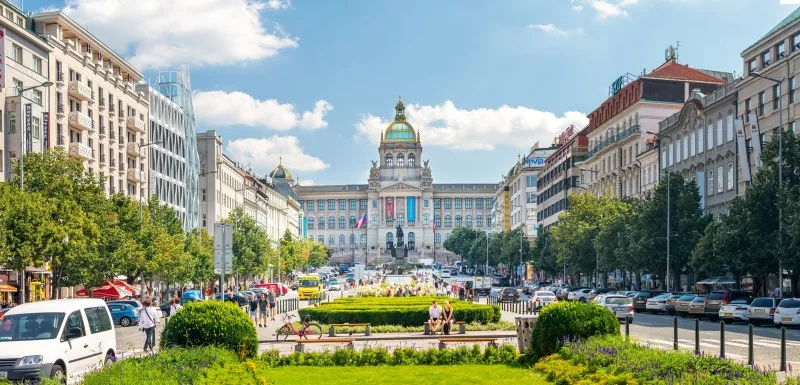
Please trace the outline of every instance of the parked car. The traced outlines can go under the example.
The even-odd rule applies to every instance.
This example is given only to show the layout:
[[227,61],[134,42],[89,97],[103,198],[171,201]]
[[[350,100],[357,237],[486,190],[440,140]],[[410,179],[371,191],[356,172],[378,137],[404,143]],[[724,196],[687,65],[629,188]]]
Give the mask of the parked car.
[[675,294],[671,294],[666,300],[666,303],[665,310],[667,313],[672,315],[676,314],[676,305],[678,300],[682,297],[688,293],[673,293]]
[[749,322],[749,309],[752,299],[748,298],[741,298],[730,301],[728,304],[722,305],[718,313],[718,319],[722,319],[726,324],[730,324],[735,321]]
[[450,270],[446,269],[442,269],[444,270],[441,270],[441,278],[451,278],[451,275]]
[[713,291],[706,296],[704,307],[706,315],[712,321],[716,321],[718,320],[721,307],[737,299],[751,299],[752,297],[751,293],[744,291]]
[[5,378],[11,381],[23,381],[51,377],[66,377],[67,384],[77,382],[85,373],[98,370],[111,363],[116,354],[116,337],[110,312],[105,302],[99,299],[64,299],[60,300],[39,301],[16,306],[8,311],[0,322],[0,368]]
[[651,291],[640,291],[636,293],[633,297],[633,301],[634,311],[646,311],[646,301],[651,298],[663,293],[662,291]]
[[127,304],[133,307],[138,311],[140,312],[143,310],[143,306],[141,302],[137,300],[131,299],[127,299],[125,300],[116,300],[107,302],[107,304]]
[[675,310],[676,314],[683,316],[681,317],[686,317],[689,313],[689,309],[690,303],[698,296],[695,294],[687,294],[680,297],[675,303]]
[[567,297],[568,300],[573,300],[578,301],[583,303],[587,303],[589,300],[589,293],[593,290],[589,289],[584,289],[586,288],[582,289],[578,289],[573,291],[568,292]]
[[602,289],[595,289],[590,291],[588,297],[589,300],[592,300],[601,294],[607,294],[612,292],[616,290],[612,289],[604,288]]
[[[237,302],[238,306],[244,306],[249,304],[249,298],[245,298],[240,295],[237,293],[232,293],[234,294],[234,298]],[[215,299],[218,300],[222,301],[227,300],[229,294],[225,293],[218,293],[216,294],[215,295]]]
[[258,296],[261,294],[267,295],[268,289],[261,287],[251,287],[246,290],[254,293]]
[[331,291],[339,291],[341,290],[341,286],[337,278],[332,278],[328,280],[329,285],[328,289]]
[[568,287],[563,287],[558,291],[554,292],[559,299],[563,300],[567,300],[568,298],[569,292],[580,289],[583,289],[583,287],[577,286],[566,286]]
[[782,300],[776,309],[773,320],[776,327],[792,325],[800,325],[800,298],[787,298]]
[[499,302],[518,302],[520,294],[516,288],[506,287],[508,288],[504,288],[499,297]]
[[635,313],[632,299],[626,296],[614,294],[609,294],[605,295],[602,295],[597,302],[598,304],[607,308],[620,320],[625,319],[632,323]]
[[128,304],[117,303],[115,304],[106,304],[109,310],[115,325],[119,325],[123,327],[127,327],[138,324],[140,312]]
[[534,307],[538,308],[558,302],[558,300],[553,292],[547,291],[536,291],[533,295],[530,300],[534,302]]
[[763,323],[773,323],[775,310],[781,301],[781,298],[765,297],[758,297],[752,301],[748,310],[749,312],[749,322],[757,326]]
[[660,312],[667,312],[667,299],[673,294],[669,293],[663,293],[651,298],[646,300],[646,311],[650,312],[654,314],[658,314]]
[[705,310],[705,298],[708,296],[705,294],[700,294],[695,297],[691,302],[688,308],[688,314],[694,316],[698,318],[702,318],[706,315]]
[[0,319],[2,319],[4,315],[10,308],[3,308],[5,309],[0,309]]

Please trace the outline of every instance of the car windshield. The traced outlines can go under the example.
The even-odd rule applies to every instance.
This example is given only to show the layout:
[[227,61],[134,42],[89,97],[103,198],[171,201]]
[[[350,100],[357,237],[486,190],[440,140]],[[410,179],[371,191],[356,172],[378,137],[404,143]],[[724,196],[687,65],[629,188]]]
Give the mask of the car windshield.
[[330,285],[333,285],[338,284],[338,280],[336,279],[330,279],[329,282]]
[[660,295],[659,295],[655,297],[652,298],[654,299],[665,299],[671,296],[669,295],[671,294],[662,294]]
[[695,297],[692,301],[694,303],[700,303],[704,302],[705,298],[704,296],[697,296],[699,297]]
[[19,341],[40,340],[53,339],[57,337],[63,321],[65,317],[65,313],[31,313],[29,314],[23,314],[7,315],[0,319],[0,342],[7,341]]
[[304,287],[316,287],[320,284],[318,280],[310,279],[301,279],[299,282],[299,286]]
[[627,297],[623,297],[619,296],[620,297],[614,296],[616,297],[606,297],[605,301],[606,301],[607,304],[614,304],[616,305],[629,304],[631,303],[631,299]]
[[694,299],[696,297],[693,295],[684,295],[679,298],[680,301],[690,301]]
[[769,307],[769,308],[773,307],[773,300],[770,298],[758,298],[753,301],[751,305],[753,307]]
[[639,292],[634,296],[637,298],[649,298],[652,296],[652,292]]
[[723,292],[711,292],[707,297],[708,300],[723,300],[725,295],[725,293]]
[[792,299],[785,299],[780,303],[779,307],[784,308],[800,308],[800,300]]

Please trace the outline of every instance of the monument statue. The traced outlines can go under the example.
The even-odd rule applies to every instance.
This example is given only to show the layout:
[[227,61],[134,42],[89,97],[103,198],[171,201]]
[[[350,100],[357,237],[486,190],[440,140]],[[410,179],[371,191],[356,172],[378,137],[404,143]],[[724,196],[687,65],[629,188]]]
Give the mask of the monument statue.
[[369,178],[380,178],[380,172],[377,161],[370,161],[372,162],[372,166],[370,170]]
[[404,234],[401,226],[397,225],[396,229],[397,247],[402,248],[404,248],[404,239],[403,241]]
[[431,169],[429,166],[429,160],[426,160],[423,162],[424,166],[422,170],[422,176],[425,177],[431,177]]

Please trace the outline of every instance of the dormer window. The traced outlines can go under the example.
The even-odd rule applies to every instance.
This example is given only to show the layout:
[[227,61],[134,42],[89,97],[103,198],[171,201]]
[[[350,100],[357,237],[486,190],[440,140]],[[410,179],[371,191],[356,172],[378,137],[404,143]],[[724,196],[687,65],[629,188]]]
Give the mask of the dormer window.
[[761,55],[762,64],[762,68],[764,68],[770,65],[771,64],[770,57],[770,52],[769,50],[764,52]]

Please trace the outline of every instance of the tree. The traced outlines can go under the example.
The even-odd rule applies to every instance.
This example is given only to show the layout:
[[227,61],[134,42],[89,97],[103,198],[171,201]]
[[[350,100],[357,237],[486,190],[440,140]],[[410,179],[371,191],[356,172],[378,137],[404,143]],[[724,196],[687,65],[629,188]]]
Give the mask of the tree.
[[257,226],[254,219],[246,215],[241,207],[236,207],[229,215],[225,222],[232,224],[233,234],[233,269],[237,276],[252,276],[260,274],[268,270],[269,258],[273,253],[266,232],[261,228]]
[[534,247],[531,252],[534,269],[545,272],[548,277],[555,277],[561,269],[561,266],[558,262],[551,234],[540,225],[537,233],[538,235]]
[[185,238],[185,248],[190,260],[188,273],[186,277],[188,281],[203,284],[211,281],[215,276],[213,269],[213,248],[214,240],[205,229],[199,228],[191,231]]

